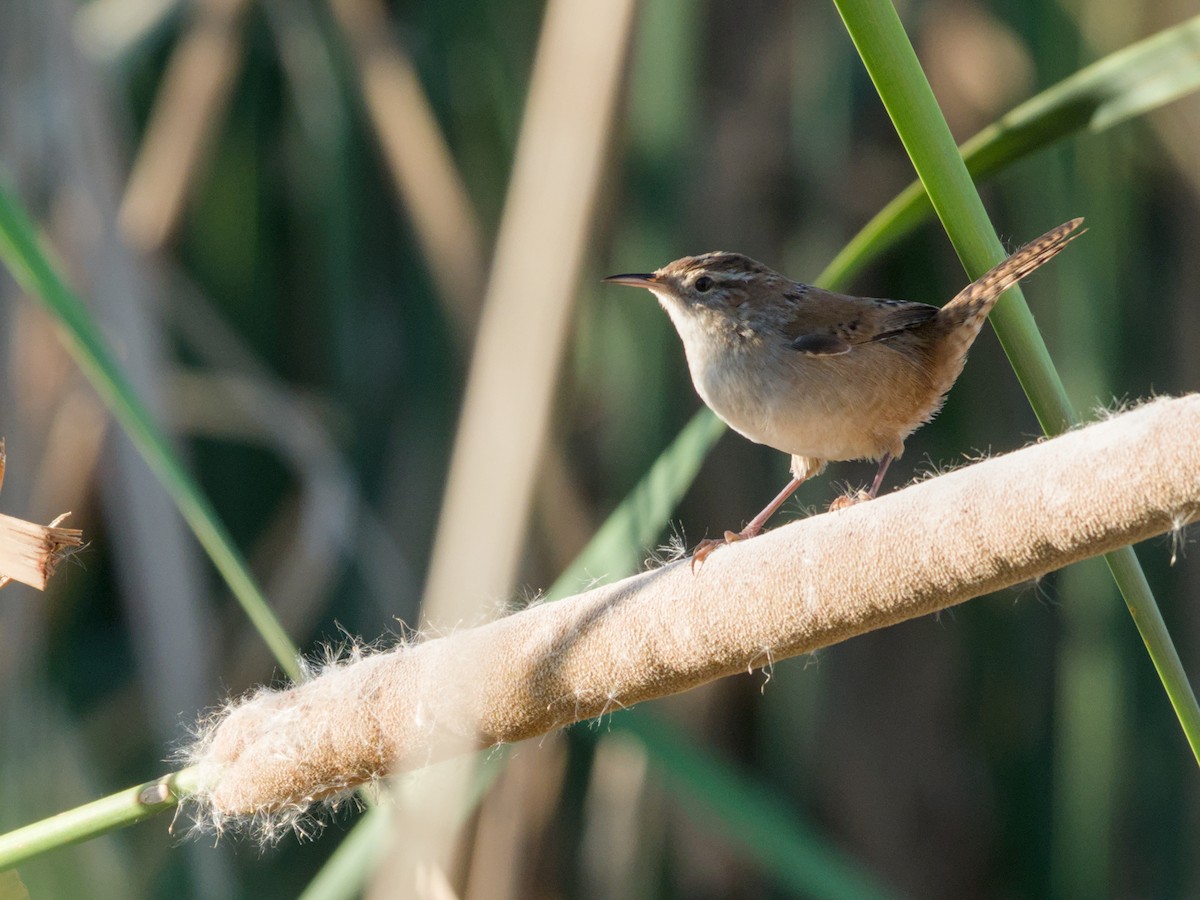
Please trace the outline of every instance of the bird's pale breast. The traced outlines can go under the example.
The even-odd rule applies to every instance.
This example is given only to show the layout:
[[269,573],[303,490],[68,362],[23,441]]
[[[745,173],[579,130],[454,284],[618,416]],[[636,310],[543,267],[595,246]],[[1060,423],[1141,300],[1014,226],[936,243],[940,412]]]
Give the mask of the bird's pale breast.
[[941,403],[939,394],[912,358],[894,347],[875,343],[838,356],[810,356],[783,347],[779,353],[716,354],[691,369],[694,384],[703,399],[730,427],[752,440],[789,454],[825,460],[877,459],[886,453],[898,456],[908,435],[931,417]]

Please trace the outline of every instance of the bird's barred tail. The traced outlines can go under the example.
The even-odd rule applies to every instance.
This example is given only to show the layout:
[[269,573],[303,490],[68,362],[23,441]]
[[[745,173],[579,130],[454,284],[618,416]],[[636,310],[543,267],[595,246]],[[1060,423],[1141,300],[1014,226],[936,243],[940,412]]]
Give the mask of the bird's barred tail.
[[1059,226],[1021,247],[1006,259],[964,289],[943,307],[939,317],[949,326],[961,325],[973,320],[980,325],[1000,295],[1006,290],[1053,258],[1073,239],[1086,231],[1079,229],[1084,220],[1081,216]]

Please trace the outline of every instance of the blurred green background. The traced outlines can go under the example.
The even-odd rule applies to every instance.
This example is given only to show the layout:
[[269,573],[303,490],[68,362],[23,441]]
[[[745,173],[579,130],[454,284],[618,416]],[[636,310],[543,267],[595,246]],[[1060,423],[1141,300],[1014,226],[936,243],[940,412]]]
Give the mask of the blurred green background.
[[[348,634],[374,641],[416,626],[493,249],[501,219],[544,11],[543,4],[128,0],[16,2],[0,11],[0,176],[34,212],[53,250],[251,561],[293,638],[306,652]],[[1198,896],[1200,799],[1194,761],[1104,564],[1094,560],[1012,591],[797,659],[640,709],[679,728],[658,744],[617,717],[521,748],[469,823],[450,876],[460,896],[788,897],[797,886],[755,855],[736,813],[696,798],[681,774],[697,752],[729,778],[728,806],[772,800],[810,844],[895,896]],[[647,0],[639,5],[578,266],[572,268],[568,327],[528,521],[489,525],[522,538],[514,603],[550,585],[698,407],[674,330],[652,299],[597,283],[605,273],[650,270],[678,256],[713,249],[741,250],[800,280],[813,279],[853,233],[912,178],[911,168],[831,3]],[[44,521],[69,508],[90,543],[42,594],[15,585],[0,594],[0,828],[7,830],[159,774],[201,710],[277,675],[272,661],[149,473],[61,349],[48,319],[0,275],[0,428],[9,450],[2,511]],[[1113,130],[1069,140],[1020,162],[982,189],[999,233],[1011,247],[1079,214],[1091,230],[1026,290],[1077,409],[1200,387],[1200,151],[1200,100],[1192,96]],[[1191,4],[924,0],[898,6],[955,136],[962,141],[1024,99],[1093,61],[1195,13]],[[354,823],[344,815],[311,844],[288,839],[266,852],[239,838],[181,840],[164,817],[21,867],[33,896],[289,897],[303,890]],[[992,334],[983,335],[940,417],[913,437],[887,480],[892,489],[930,468],[1024,445],[1041,432]],[[787,458],[730,434],[719,442],[672,522],[687,544],[745,522],[784,482]],[[943,232],[927,223],[856,280],[853,292],[942,303],[966,280]],[[1200,670],[1200,564],[1165,538],[1139,551],[1187,669]],[[804,487],[783,516],[823,508],[844,484],[869,482],[872,464],[840,464]],[[382,874],[368,879],[370,896],[403,896]]]

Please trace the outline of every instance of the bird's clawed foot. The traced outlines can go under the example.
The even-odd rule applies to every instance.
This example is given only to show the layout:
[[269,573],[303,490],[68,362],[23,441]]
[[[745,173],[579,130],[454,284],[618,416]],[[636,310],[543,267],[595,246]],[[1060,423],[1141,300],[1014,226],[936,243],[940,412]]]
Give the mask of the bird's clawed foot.
[[855,492],[843,495],[835,499],[829,506],[828,511],[832,512],[848,508],[869,500],[873,498],[871,494],[865,490],[860,489]]
[[745,540],[752,537],[755,533],[725,531],[722,539],[705,539],[698,543],[692,552],[691,565],[694,574],[697,570],[698,566],[702,566],[704,562],[715,549],[739,541]]

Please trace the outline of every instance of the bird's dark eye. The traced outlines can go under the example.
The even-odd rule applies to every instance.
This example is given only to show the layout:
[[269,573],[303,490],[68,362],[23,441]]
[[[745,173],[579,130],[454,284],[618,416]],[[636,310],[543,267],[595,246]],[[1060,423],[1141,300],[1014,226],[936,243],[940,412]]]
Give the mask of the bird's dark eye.
[[703,275],[694,281],[694,287],[697,292],[704,293],[711,289],[714,283],[712,278],[706,275]]

